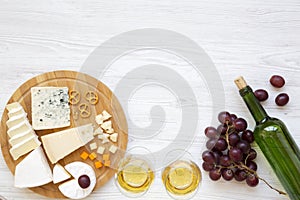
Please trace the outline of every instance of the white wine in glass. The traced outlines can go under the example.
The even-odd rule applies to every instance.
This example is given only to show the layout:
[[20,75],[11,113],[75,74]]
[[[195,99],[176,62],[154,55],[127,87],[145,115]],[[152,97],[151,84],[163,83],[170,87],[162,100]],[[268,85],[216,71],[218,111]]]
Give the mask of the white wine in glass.
[[201,172],[199,168],[194,162],[187,160],[177,160],[165,168],[162,173],[162,180],[169,195],[174,198],[177,199],[184,199],[189,198],[196,192],[202,177]]
[[149,166],[146,161],[140,158],[136,158],[130,157],[126,159],[120,164],[118,172],[116,178],[117,184],[121,190],[121,192],[127,196],[130,196],[143,195],[149,188],[154,179],[154,173]]

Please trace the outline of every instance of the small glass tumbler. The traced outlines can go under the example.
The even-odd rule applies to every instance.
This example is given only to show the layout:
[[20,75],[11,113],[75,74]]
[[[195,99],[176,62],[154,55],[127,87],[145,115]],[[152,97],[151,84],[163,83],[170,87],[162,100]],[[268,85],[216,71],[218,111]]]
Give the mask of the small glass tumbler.
[[[202,179],[201,171],[196,163],[192,161],[193,159],[191,155],[187,152],[183,150],[175,150],[167,154],[166,162],[170,161],[170,163],[166,163],[167,165],[162,172],[162,180],[166,190],[169,195],[174,199],[180,199],[180,200],[192,198],[196,193],[198,189],[200,183]],[[181,154],[183,156],[177,156]]]
[[151,162],[149,158],[151,153],[148,149],[141,147],[134,147],[126,153],[124,158],[120,161],[117,172],[115,176],[115,182],[121,193],[129,197],[139,197],[145,194],[149,189],[154,179],[154,173],[151,166]]

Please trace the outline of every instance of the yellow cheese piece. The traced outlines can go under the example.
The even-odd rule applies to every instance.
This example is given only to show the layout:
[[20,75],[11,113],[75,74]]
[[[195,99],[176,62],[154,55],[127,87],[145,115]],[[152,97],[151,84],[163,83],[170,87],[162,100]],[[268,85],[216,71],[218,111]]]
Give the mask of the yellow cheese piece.
[[92,124],[88,124],[88,125],[81,126],[76,128],[69,129],[62,131],[46,135],[41,137],[44,148],[47,155],[52,164],[56,163],[58,161],[76,150],[81,147],[85,145],[92,140],[93,140],[93,128]]
[[40,146],[41,144],[37,137],[36,136],[32,136],[32,137],[14,146],[9,150],[11,155],[12,155],[13,159],[16,160],[21,156],[26,154]]

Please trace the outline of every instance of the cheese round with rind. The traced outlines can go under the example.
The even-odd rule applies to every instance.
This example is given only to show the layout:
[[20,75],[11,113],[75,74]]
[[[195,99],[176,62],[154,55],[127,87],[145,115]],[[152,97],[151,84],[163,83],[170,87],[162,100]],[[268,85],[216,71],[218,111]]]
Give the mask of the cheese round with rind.
[[[90,165],[87,164],[82,162],[77,161],[66,165],[65,168],[75,179],[73,179],[62,184],[58,187],[60,191],[61,191],[63,195],[71,199],[81,199],[86,197],[91,194],[96,184],[96,177],[95,173],[93,169]],[[89,187],[85,189],[81,188],[78,182],[78,178],[83,175],[87,175],[90,179],[90,185]]]

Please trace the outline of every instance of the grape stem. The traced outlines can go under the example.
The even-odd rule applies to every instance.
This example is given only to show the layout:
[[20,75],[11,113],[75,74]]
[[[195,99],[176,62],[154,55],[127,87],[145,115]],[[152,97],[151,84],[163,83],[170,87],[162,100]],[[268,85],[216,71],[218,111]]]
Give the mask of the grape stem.
[[255,171],[251,169],[241,162],[240,161],[239,165],[234,165],[239,168],[247,171],[253,174],[259,179],[263,181],[267,186],[273,190],[277,191],[279,194],[283,195],[287,195],[286,193],[280,190],[275,188],[271,185],[264,179],[259,176],[256,171]]

